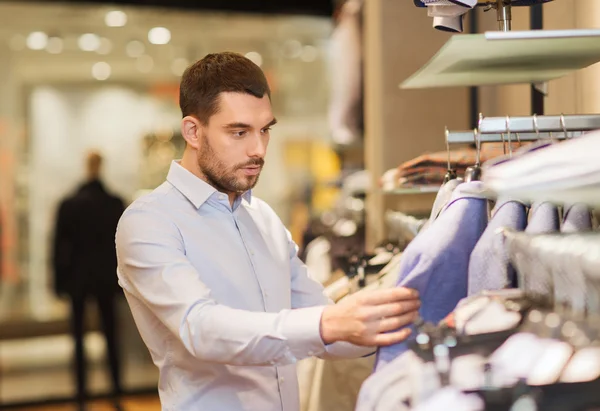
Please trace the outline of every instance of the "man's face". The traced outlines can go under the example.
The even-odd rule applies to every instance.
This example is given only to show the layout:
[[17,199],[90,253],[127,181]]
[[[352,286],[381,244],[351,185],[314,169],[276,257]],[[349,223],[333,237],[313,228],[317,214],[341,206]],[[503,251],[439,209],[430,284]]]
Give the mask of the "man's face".
[[270,127],[276,123],[272,112],[270,100],[267,94],[260,99],[248,94],[227,92],[220,95],[219,111],[209,119],[208,125],[199,128],[201,142],[197,154],[197,159],[200,170],[204,175],[209,183],[222,192],[240,194],[252,188],[256,185],[263,166],[269,139]]

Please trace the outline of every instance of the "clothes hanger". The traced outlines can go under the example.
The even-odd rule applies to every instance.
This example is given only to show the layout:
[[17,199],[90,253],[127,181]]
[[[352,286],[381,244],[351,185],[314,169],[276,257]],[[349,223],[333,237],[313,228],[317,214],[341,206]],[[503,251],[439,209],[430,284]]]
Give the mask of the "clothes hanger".
[[447,127],[445,129],[445,139],[447,154],[447,172],[445,175],[443,182],[444,184],[451,180],[456,179],[457,175],[456,170],[451,168],[450,155],[450,148],[448,139],[449,131]]
[[482,171],[480,162],[481,140],[480,126],[483,120],[483,116],[480,112],[479,117],[478,128],[473,130],[475,143],[476,147],[476,161],[475,165],[468,167],[465,172],[465,182],[476,181],[481,180]]

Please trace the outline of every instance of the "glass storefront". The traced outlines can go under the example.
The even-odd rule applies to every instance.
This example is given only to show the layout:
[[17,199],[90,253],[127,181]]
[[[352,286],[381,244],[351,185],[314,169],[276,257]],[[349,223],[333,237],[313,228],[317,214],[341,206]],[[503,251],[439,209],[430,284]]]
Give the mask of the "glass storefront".
[[[108,6],[19,2],[1,2],[0,7],[0,129],[0,225],[1,232],[0,321],[0,404],[73,396],[75,390],[71,369],[73,344],[69,332],[69,303],[54,294],[50,254],[57,206],[84,178],[84,155],[90,149],[98,149],[105,157],[103,177],[108,188],[128,202],[163,182],[171,160],[180,156],[184,146],[179,130],[178,79],[187,65],[209,53],[224,50],[242,53],[262,67],[271,85],[274,111],[279,121],[273,132],[265,168],[255,192],[276,210],[297,240],[301,234],[300,210],[310,209],[314,192],[311,188],[315,180],[334,179],[340,167],[329,143],[326,119],[329,95],[328,68],[328,40],[333,26],[329,18],[298,16],[267,16],[166,10],[140,7],[112,8]],[[118,302],[125,390],[155,389],[158,375],[137,333],[125,301]],[[106,392],[109,386],[104,357],[104,342],[98,330],[97,314],[91,310],[86,345],[90,371],[89,392],[95,394]],[[330,187],[316,194],[320,208],[332,197]]]

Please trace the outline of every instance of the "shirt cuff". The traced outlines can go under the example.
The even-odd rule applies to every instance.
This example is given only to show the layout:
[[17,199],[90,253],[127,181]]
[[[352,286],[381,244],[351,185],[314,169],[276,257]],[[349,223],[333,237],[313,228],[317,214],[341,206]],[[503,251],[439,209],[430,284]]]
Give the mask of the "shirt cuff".
[[320,357],[324,359],[347,358],[356,358],[368,356],[373,354],[377,351],[377,347],[370,347],[358,346],[344,341],[340,341],[332,344],[325,347],[325,354]]
[[325,306],[318,306],[316,307],[303,308],[290,310],[284,323],[282,332],[288,343],[289,350],[296,360],[299,360],[307,357],[320,355],[325,352],[325,345],[321,338],[320,327],[321,317]]

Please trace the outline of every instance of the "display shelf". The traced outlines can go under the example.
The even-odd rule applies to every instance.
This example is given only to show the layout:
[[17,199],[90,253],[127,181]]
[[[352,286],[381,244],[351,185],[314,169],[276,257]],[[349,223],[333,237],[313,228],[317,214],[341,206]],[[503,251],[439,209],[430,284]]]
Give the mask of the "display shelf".
[[583,30],[541,30],[498,32],[487,32],[483,34],[457,34],[451,37],[432,59],[413,75],[401,83],[400,87],[406,89],[503,84],[540,83],[561,77],[569,73],[589,66],[600,61],[600,30],[593,29]]

